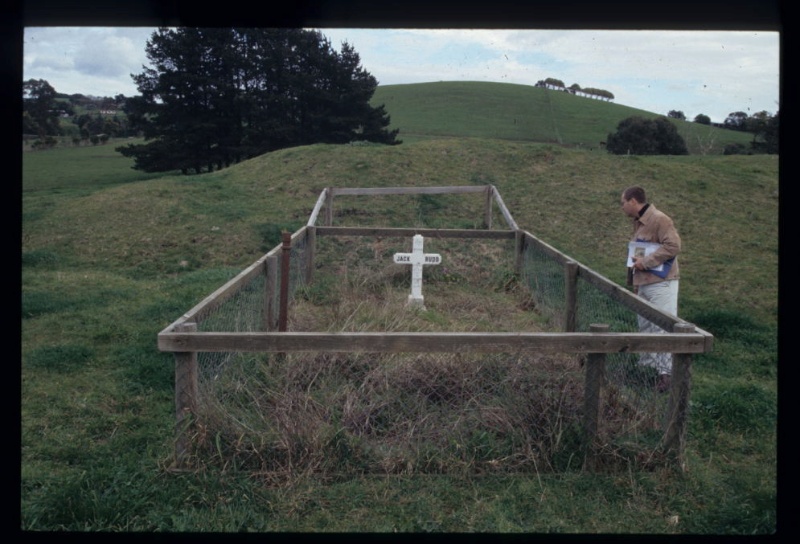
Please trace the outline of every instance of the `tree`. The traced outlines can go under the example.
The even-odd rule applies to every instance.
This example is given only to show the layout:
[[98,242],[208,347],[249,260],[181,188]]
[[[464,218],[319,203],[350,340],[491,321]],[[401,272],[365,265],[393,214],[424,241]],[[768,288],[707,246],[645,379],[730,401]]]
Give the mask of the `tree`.
[[730,113],[728,117],[723,122],[724,127],[734,130],[738,130],[742,131],[746,130],[748,117],[746,113],[741,111]]
[[312,143],[346,143],[357,139],[396,145],[397,130],[387,131],[390,120],[383,106],[373,107],[369,104],[378,81],[361,67],[359,55],[345,42],[339,52],[335,51],[328,40],[317,31],[288,28],[181,28],[157,30],[147,42],[146,52],[152,66],[132,76],[142,96],[126,99],[124,107],[131,128],[142,133],[148,143],[119,147],[120,152],[135,159],[135,168],[147,171],[181,170],[185,173],[209,171],[273,150]]
[[751,142],[751,149],[757,152],[778,153],[778,139],[779,125],[778,114],[773,116],[765,110],[754,114],[748,118],[745,123],[745,130],[753,134],[753,139]]
[[682,111],[677,110],[670,110],[667,115],[668,118],[671,118],[681,120],[686,120],[686,116],[685,115]]
[[551,88],[556,89],[561,89],[565,88],[565,84],[562,80],[555,78],[548,77],[544,80],[537,81],[537,86],[542,86],[549,89]]
[[711,124],[711,120],[710,117],[704,114],[699,114],[695,116],[694,121],[695,123],[709,125]]
[[765,153],[775,154],[779,153],[779,112],[776,113],[766,124],[765,131],[763,136],[765,141]]
[[59,118],[59,108],[56,102],[56,90],[45,80],[37,80],[31,79],[23,83],[23,131],[31,131],[41,137],[60,135]]
[[614,94],[606,90],[595,88],[590,87],[586,87],[581,90],[582,94],[586,95],[590,97],[596,97],[599,99],[605,99],[609,101],[614,99]]
[[655,119],[648,119],[638,116],[633,116],[623,120],[618,124],[616,133],[610,133],[606,140],[606,148],[608,152],[616,154],[655,155],[684,155],[689,153],[684,139],[679,135],[676,126],[665,117],[659,117]]

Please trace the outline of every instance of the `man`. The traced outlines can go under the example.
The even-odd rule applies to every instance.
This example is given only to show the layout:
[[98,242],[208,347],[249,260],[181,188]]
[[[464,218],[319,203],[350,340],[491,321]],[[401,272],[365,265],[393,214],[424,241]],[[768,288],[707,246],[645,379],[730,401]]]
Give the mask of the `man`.
[[[681,248],[681,240],[671,218],[648,203],[644,188],[633,186],[626,189],[621,195],[621,204],[623,212],[632,219],[633,225],[632,241],[656,243],[660,246],[654,251],[644,256],[633,256],[631,271],[634,292],[660,309],[677,316],[679,275],[677,255]],[[658,373],[656,387],[659,392],[669,391],[672,367],[672,353],[645,353],[640,356],[639,364],[655,368]],[[641,332],[665,332],[660,328],[639,315],[639,327]]]

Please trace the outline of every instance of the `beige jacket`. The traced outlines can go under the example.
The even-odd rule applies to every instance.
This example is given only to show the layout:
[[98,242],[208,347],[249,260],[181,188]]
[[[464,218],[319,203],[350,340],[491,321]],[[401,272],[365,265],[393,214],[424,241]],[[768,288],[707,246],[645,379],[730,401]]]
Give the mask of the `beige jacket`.
[[646,268],[653,268],[673,257],[675,257],[667,276],[663,278],[653,273],[646,271],[634,270],[633,279],[633,286],[639,286],[669,280],[675,280],[679,278],[679,270],[677,256],[681,249],[681,240],[671,218],[650,204],[639,218],[633,221],[634,233],[631,240],[659,243],[661,247],[646,257],[642,262]]

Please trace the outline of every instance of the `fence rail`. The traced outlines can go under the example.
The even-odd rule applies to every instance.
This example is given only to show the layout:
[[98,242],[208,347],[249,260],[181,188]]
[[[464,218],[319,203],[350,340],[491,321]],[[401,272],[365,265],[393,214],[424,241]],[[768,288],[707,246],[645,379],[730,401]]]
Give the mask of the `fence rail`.
[[165,332],[160,335],[158,343],[159,350],[171,352],[200,351],[209,352],[300,352],[307,351],[352,352],[387,352],[391,353],[436,352],[460,353],[477,352],[490,353],[494,352],[581,353],[638,353],[655,352],[702,353],[706,351],[707,336],[701,333],[665,334],[629,333],[472,333],[435,333],[429,332],[409,333],[387,332],[334,333],[290,332]]
[[[586,354],[583,426],[589,444],[596,444],[604,387],[623,372],[632,354],[655,352],[674,354],[673,380],[666,408],[661,446],[682,464],[691,374],[691,355],[712,350],[713,335],[673,315],[667,314],[518,227],[494,186],[377,188],[327,188],[321,194],[306,225],[291,235],[285,234],[283,241],[158,334],[158,349],[175,353],[177,430],[176,465],[184,462],[197,410],[197,353],[286,353],[309,352],[336,353],[537,353]],[[552,327],[563,332],[294,332],[285,330],[285,312],[296,290],[313,282],[318,238],[346,236],[383,237],[409,237],[416,234],[439,239],[513,240],[516,273],[526,284],[541,314],[550,318]],[[334,197],[347,195],[426,194],[481,194],[485,194],[484,229],[442,229],[333,226]],[[664,330],[662,334],[638,333],[637,320],[640,315]],[[490,230],[493,206],[497,206],[509,228],[505,230]],[[217,319],[228,306],[240,308],[234,318]],[[324,208],[327,225],[316,226],[317,218]]]

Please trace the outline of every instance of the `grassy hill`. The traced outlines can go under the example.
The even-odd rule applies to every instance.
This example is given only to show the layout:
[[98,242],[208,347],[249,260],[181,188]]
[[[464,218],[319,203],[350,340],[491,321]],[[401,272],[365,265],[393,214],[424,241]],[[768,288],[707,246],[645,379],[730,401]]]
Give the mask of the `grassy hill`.
[[[385,104],[392,121],[391,129],[400,128],[400,138],[407,142],[439,137],[484,137],[525,142],[546,142],[589,150],[604,151],[602,144],[610,133],[615,132],[619,121],[634,115],[649,118],[664,116],[667,112],[655,113],[609,102],[531,86],[488,82],[437,82],[417,84],[378,86],[373,99],[374,104]],[[752,135],[685,121],[673,120],[692,154],[721,154],[726,144],[737,143],[748,145]]]
[[[24,153],[22,189],[21,426],[21,528],[25,530],[123,531],[559,532],[695,534],[765,534],[776,530],[778,163],[776,156],[621,157],[581,148],[510,137],[491,120],[501,118],[498,102],[477,100],[457,117],[466,137],[436,133],[442,123],[423,124],[445,97],[416,95],[420,104],[430,103],[428,114],[400,106],[404,91],[421,90],[395,87],[386,102],[393,121],[417,135],[399,146],[317,145],[270,153],[214,173],[194,177],[141,175],[111,145]],[[714,351],[695,358],[688,446],[689,472],[518,474],[456,479],[438,476],[367,478],[322,481],[302,474],[290,485],[279,485],[264,476],[239,473],[232,467],[176,475],[165,470],[172,452],[174,413],[172,356],[156,351],[158,332],[276,244],[281,229],[292,230],[305,223],[322,187],[431,185],[496,184],[519,226],[617,282],[624,281],[621,261],[630,227],[617,206],[621,189],[634,182],[645,186],[656,204],[674,217],[684,241],[680,315],[715,334]],[[464,221],[457,208],[411,200],[408,217],[425,225]],[[563,143],[577,132],[566,114],[544,119],[531,114],[526,126],[545,126],[555,118]],[[356,200],[342,205],[354,210],[369,207],[369,221],[380,222],[394,212],[390,201],[378,205]],[[623,108],[551,92],[554,105],[586,100],[586,107]],[[466,83],[461,100],[469,102]]]

